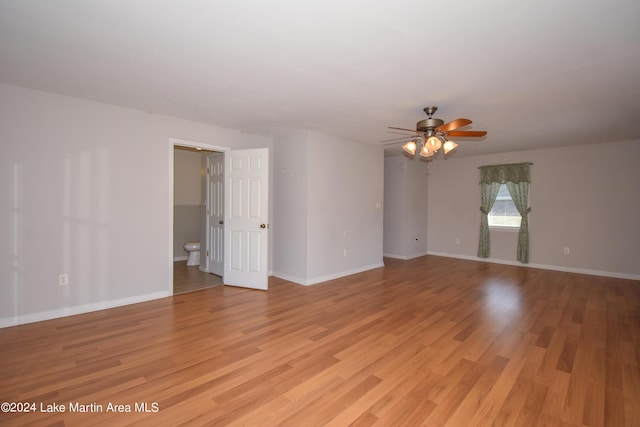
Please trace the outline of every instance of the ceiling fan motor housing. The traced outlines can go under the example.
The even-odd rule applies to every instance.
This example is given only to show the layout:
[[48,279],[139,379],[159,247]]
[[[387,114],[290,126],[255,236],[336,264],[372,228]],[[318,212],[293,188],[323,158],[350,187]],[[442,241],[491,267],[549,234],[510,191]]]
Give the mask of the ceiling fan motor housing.
[[416,126],[416,130],[424,132],[435,129],[435,128],[444,124],[444,120],[432,118],[428,118],[417,122]]

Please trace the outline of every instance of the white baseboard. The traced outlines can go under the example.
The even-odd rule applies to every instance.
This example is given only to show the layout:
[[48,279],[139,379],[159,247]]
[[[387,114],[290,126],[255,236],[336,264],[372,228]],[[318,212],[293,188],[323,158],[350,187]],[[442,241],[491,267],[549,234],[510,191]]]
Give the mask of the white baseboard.
[[510,265],[548,270],[565,272],[599,276],[635,280],[640,280],[640,275],[596,270],[570,267],[542,264],[538,264],[532,263],[524,264],[517,261],[506,260],[491,258],[482,258],[471,256],[439,252],[429,251],[428,255],[440,256],[468,260],[499,264]]
[[[115,300],[82,305],[11,317],[0,318],[0,328],[8,327],[80,314],[148,301],[168,297],[172,295],[170,291],[164,291]],[[457,254],[430,251],[424,254],[409,257],[390,254],[384,254],[385,257],[401,259],[410,259],[425,255],[431,255],[475,261],[549,270],[608,277],[635,280],[640,280],[640,275],[560,266],[541,264],[525,264],[515,261],[487,258],[482,258]],[[377,268],[384,267],[384,263],[380,262],[375,264],[333,274],[309,279],[291,276],[274,271],[270,272],[273,276],[305,286],[309,286]]]
[[305,286],[309,286],[328,281],[344,277],[377,268],[384,267],[384,263],[378,263],[362,267],[333,274],[324,276],[319,276],[314,278],[308,279],[297,277],[287,275],[276,272],[272,272],[273,276]]
[[174,262],[179,261],[186,261],[188,258],[188,256],[177,256],[179,257],[174,257],[173,260]]
[[404,260],[407,260],[423,256],[428,254],[428,252],[423,252],[419,253],[410,255],[402,255],[387,253],[383,253],[384,258],[385,257]]
[[79,306],[67,307],[60,309],[51,310],[23,315],[19,315],[11,317],[0,318],[0,328],[2,328],[41,321],[64,317],[117,307],[168,297],[172,295],[169,291],[159,292],[121,299],[88,304]]
[[291,282],[302,285],[306,285],[306,279],[305,279],[301,277],[293,276],[282,273],[280,273],[276,271],[271,271],[271,276],[275,277]]

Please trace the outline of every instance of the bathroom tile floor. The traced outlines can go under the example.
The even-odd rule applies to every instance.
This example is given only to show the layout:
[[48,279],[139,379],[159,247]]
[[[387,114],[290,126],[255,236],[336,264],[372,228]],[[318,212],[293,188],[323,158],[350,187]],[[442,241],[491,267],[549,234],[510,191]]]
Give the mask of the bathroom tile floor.
[[175,261],[173,268],[173,278],[174,294],[178,294],[211,287],[222,285],[222,278],[216,275],[200,271],[197,266],[187,266],[185,261]]

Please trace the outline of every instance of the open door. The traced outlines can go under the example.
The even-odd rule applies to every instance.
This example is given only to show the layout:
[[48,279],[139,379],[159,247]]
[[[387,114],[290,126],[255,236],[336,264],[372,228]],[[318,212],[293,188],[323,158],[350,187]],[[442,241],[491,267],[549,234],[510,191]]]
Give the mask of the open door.
[[223,227],[224,212],[223,208],[224,180],[224,159],[222,153],[213,153],[206,156],[207,175],[206,188],[207,193],[206,202],[207,243],[206,258],[207,271],[219,276],[223,276],[223,267],[224,251],[223,238],[224,234]]
[[268,289],[268,243],[269,231],[268,214],[269,210],[268,201],[268,157],[269,153],[267,148],[259,149],[233,150],[225,152],[225,174],[224,209],[225,213],[224,228],[225,232],[224,241],[225,250],[223,284],[264,290]]

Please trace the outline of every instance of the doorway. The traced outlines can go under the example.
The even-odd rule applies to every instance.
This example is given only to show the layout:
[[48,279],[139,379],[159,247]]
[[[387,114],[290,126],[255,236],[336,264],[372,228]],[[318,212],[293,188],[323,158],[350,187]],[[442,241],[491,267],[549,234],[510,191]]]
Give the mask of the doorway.
[[[173,294],[177,294],[217,286],[223,284],[223,263],[224,259],[223,238],[224,196],[223,153],[202,148],[174,144],[173,150]],[[200,244],[199,257],[185,250],[184,244],[197,242]]]
[[[200,251],[199,270],[209,275],[209,259],[212,255],[211,243],[207,244],[207,235],[213,235],[206,222],[221,225],[220,234],[223,241],[219,253],[223,267],[222,284],[261,290],[268,290],[269,263],[269,156],[269,148],[238,149],[232,150],[228,147],[213,146],[169,137],[171,177],[170,185],[172,210],[176,211],[174,198],[178,193],[174,189],[176,179],[175,154],[177,150],[182,150],[199,152],[198,157],[206,166],[207,160],[202,153],[221,153],[223,161],[219,184],[222,190],[220,207],[223,214],[220,218],[206,214],[206,194],[201,194],[197,201],[200,211],[200,235],[194,232],[191,236],[198,235]],[[171,241],[173,245],[172,251],[176,251],[176,246],[185,245],[176,237],[175,226],[175,216],[171,215]],[[206,169],[200,166],[200,182],[215,182],[214,178],[204,178]],[[169,291],[175,294],[173,274],[170,279]],[[200,191],[205,188],[205,184],[200,184]],[[172,255],[172,265],[176,261]],[[204,247],[199,242],[205,242]]]

